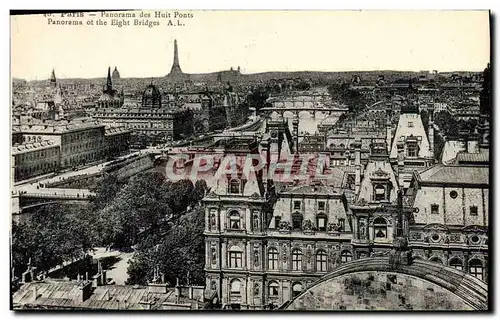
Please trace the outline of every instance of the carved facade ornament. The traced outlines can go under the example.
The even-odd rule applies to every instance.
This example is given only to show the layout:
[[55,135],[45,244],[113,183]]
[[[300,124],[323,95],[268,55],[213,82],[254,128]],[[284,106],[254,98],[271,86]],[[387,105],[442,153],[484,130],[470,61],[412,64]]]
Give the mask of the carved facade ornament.
[[290,231],[292,227],[291,226],[289,222],[287,221],[281,221],[278,227],[279,227],[279,231]]
[[254,260],[254,266],[257,267],[259,266],[259,250],[254,250],[254,257],[253,262]]
[[286,244],[283,244],[282,251],[282,258],[283,262],[286,262],[288,259],[288,252]]
[[250,199],[259,199],[260,197],[258,193],[254,192],[250,197]]
[[258,296],[260,293],[260,287],[258,283],[254,283],[254,285],[253,292],[255,296]]
[[205,196],[208,198],[216,198],[218,197],[217,194],[216,195],[214,191],[212,191]]
[[304,231],[311,231],[313,230],[313,226],[311,221],[308,219],[303,222],[302,227]]
[[256,214],[254,214],[253,217],[253,228],[256,232],[257,231],[260,229],[260,225],[259,216]]
[[306,261],[308,264],[311,263],[312,259],[312,250],[310,246],[309,246],[306,252]]
[[331,222],[327,224],[327,231],[330,232],[340,232],[341,230],[341,225],[339,223]]

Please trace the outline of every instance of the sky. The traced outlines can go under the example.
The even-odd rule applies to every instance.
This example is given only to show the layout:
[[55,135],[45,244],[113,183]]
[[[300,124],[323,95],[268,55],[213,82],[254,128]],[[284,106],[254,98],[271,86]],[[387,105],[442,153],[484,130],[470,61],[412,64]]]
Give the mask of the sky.
[[[197,73],[214,72],[240,66],[243,73],[253,73],[271,71],[360,71],[383,70],[419,71],[423,70],[454,71],[482,71],[489,61],[490,43],[488,11],[180,11],[193,17],[179,20],[183,26],[168,26],[168,18],[159,19],[149,18],[150,21],[159,21],[160,25],[150,28],[146,26],[132,26],[134,18],[129,18],[131,26],[118,27],[110,25],[112,18],[99,16],[82,18],[83,26],[49,25],[47,17],[40,15],[18,16],[11,17],[11,77],[33,80],[47,79],[54,68],[58,78],[86,78],[105,77],[108,66],[117,66],[122,77],[160,77],[169,73],[172,63],[174,38],[178,40],[180,64],[184,73]],[[94,20],[94,25],[97,19],[108,22],[107,26],[86,25],[87,20]],[[173,10],[166,10],[162,13],[170,13],[173,23],[177,24]],[[57,20],[72,20],[70,17]],[[136,10],[136,18],[141,14]]]

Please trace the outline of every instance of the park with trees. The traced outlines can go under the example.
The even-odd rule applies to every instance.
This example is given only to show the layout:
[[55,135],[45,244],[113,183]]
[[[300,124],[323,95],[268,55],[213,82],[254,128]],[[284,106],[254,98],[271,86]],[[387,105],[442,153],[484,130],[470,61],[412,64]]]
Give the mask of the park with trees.
[[105,176],[93,190],[96,195],[85,209],[61,204],[55,204],[44,206],[20,222],[12,222],[12,264],[17,275],[26,270],[29,261],[39,271],[47,271],[69,260],[77,259],[97,247],[113,247],[119,249],[134,248],[134,255],[129,264],[129,283],[144,284],[152,277],[154,267],[171,282],[178,278],[185,280],[189,278],[192,283],[201,284],[203,280],[204,254],[203,232],[204,224],[204,217],[201,200],[207,191],[206,181],[201,180],[193,184],[189,179],[176,182],[167,181],[160,172],[144,172],[132,178],[126,183],[121,182],[113,175]]

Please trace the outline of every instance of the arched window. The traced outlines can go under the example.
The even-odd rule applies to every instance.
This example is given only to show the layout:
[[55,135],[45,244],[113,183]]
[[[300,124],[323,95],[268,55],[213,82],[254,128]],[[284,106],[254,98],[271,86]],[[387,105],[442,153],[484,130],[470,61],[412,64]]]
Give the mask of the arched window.
[[269,296],[272,297],[277,297],[279,293],[279,284],[275,281],[271,281],[268,286],[269,292]]
[[341,252],[341,262],[347,262],[352,261],[352,255],[350,251],[346,250],[345,250]]
[[299,230],[302,228],[302,224],[303,218],[302,214],[298,212],[294,212],[292,215],[292,225],[294,230]]
[[382,201],[386,200],[386,190],[384,185],[382,184],[376,184],[374,187],[374,200],[377,201]]
[[302,270],[302,251],[299,249],[293,249],[292,254],[292,270],[297,271]]
[[316,254],[316,270],[322,272],[327,271],[327,255],[325,250],[318,250]]
[[232,268],[241,268],[242,266],[242,251],[238,246],[234,246],[230,248],[229,253],[229,267]]
[[268,269],[271,270],[276,270],[278,267],[278,250],[275,248],[270,248],[268,251]]
[[230,284],[231,295],[240,295],[241,293],[241,283],[239,279],[233,279]]
[[461,259],[459,258],[455,257],[451,259],[450,258],[449,265],[453,268],[463,271],[463,264]]
[[322,213],[319,213],[316,218],[316,224],[319,231],[326,231],[327,219],[328,221],[326,214]]
[[437,263],[443,264],[443,261],[438,257],[433,257],[429,259],[429,261]]
[[469,261],[469,273],[473,276],[481,280],[483,280],[483,266],[482,262],[478,259],[473,259]]
[[375,238],[379,238],[377,239],[383,238],[387,238],[387,223],[385,219],[381,217],[379,217],[375,219],[373,224],[374,228],[374,232]]
[[237,230],[241,229],[241,221],[239,213],[236,211],[232,211],[229,216],[230,224],[229,223],[230,229]]
[[297,296],[303,291],[303,287],[301,283],[294,283],[292,286],[292,297],[296,297]]
[[237,179],[231,179],[229,185],[229,193],[234,194],[239,194],[240,192],[240,181]]

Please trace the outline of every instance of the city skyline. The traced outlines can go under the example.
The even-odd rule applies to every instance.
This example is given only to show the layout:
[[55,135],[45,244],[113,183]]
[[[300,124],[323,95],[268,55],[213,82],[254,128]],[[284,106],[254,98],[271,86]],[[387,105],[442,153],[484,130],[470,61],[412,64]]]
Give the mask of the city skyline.
[[[254,11],[192,11],[193,18],[185,20],[185,27],[166,27],[166,22],[157,27],[121,27],[49,26],[42,15],[11,17],[11,77],[29,80],[47,80],[53,68],[58,78],[104,78],[107,66],[117,66],[123,78],[154,78],[166,76],[172,66],[174,39],[178,40],[180,65],[185,73],[191,74],[216,72],[240,66],[243,73],[311,71],[336,72],[392,70],[397,71],[482,71],[490,60],[489,29],[489,11],[428,11],[420,12],[398,11],[387,12],[375,11],[266,11],[256,15]],[[329,37],[324,35],[323,30],[338,30]],[[144,44],[138,43],[137,39],[146,39]],[[271,20],[268,15],[275,15]],[[333,46],[330,41],[338,43]]]

